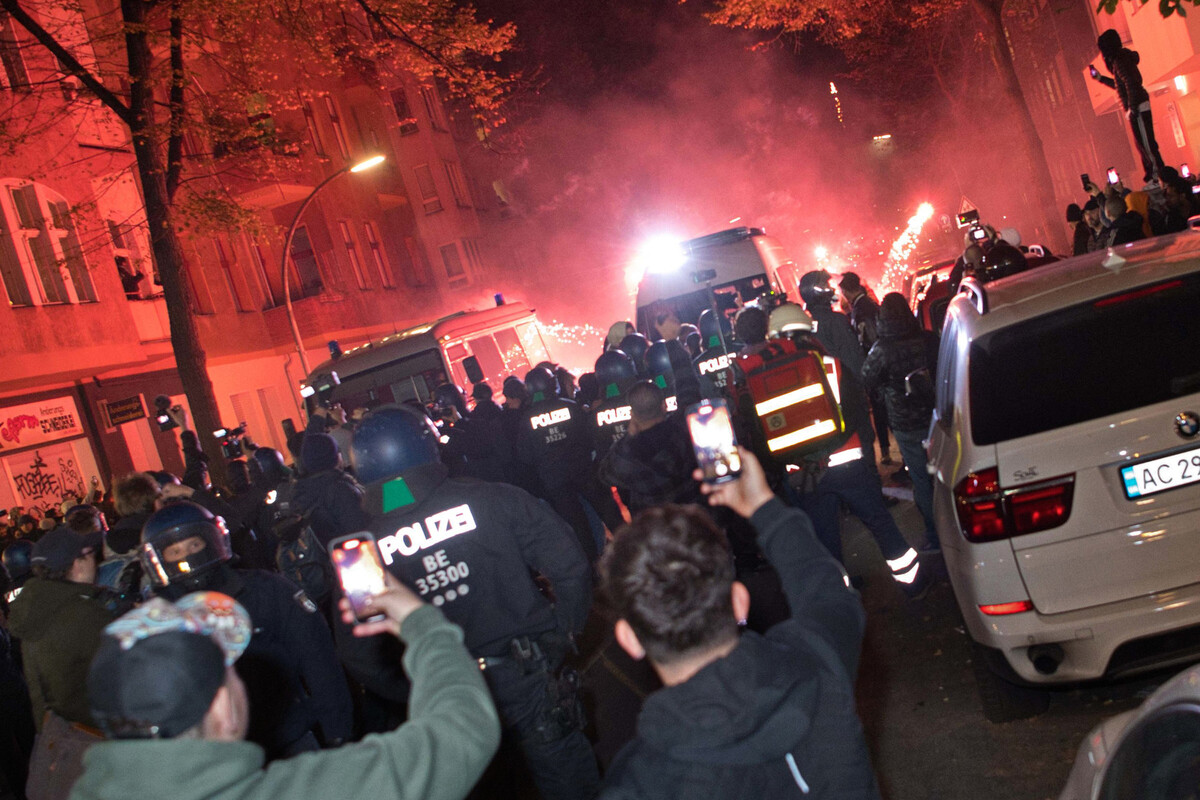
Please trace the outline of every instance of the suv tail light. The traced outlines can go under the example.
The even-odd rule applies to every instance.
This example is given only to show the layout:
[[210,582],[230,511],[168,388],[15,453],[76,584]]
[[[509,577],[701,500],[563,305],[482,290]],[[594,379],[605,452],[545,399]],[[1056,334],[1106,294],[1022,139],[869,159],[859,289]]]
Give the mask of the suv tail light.
[[990,468],[970,473],[957,485],[954,491],[960,526],[966,539],[972,542],[986,542],[1050,529],[1066,523],[1070,515],[1073,497],[1074,474],[1007,488],[1000,488],[997,468]]

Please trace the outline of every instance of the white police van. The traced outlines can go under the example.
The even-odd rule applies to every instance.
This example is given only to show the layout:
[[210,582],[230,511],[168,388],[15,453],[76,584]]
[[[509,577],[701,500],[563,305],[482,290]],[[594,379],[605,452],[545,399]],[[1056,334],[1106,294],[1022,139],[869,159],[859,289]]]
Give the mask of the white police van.
[[436,387],[449,381],[466,388],[485,379],[499,395],[503,379],[512,373],[522,377],[533,365],[551,359],[533,309],[517,301],[484,310],[460,312],[351,347],[338,356],[322,363],[300,384],[310,412],[316,404],[338,402],[346,409],[412,401],[428,404]]

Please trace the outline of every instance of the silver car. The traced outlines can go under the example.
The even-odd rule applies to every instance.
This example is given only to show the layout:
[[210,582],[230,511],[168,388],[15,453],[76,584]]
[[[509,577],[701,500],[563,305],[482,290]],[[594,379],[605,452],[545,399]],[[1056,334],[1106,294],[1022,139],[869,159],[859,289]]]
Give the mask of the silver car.
[[973,664],[985,713],[993,722],[1031,716],[1045,709],[1049,685],[1113,677],[1200,660],[1200,233],[1191,231],[1052,264],[987,284],[966,281],[950,305],[942,338],[935,412],[929,442],[936,523],[951,580],[974,650]]
[[1192,667],[1164,684],[1138,708],[1110,718],[1092,730],[1082,743],[1060,800],[1200,800],[1200,667]]

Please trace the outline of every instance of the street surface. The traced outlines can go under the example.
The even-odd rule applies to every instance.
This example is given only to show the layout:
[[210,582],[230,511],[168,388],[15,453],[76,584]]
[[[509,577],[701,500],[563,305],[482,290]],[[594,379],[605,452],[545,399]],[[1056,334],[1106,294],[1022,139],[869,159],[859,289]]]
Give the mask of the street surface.
[[[863,597],[869,618],[858,683],[859,708],[884,799],[889,800],[1036,800],[1056,798],[1064,785],[1078,747],[1090,729],[1105,718],[1134,707],[1173,672],[1112,686],[1079,688],[1055,693],[1047,713],[1034,719],[1002,724],[988,723],[981,713],[970,662],[970,649],[940,557],[925,558],[924,566],[942,570],[942,577],[922,601],[909,601],[893,584],[873,539],[855,518],[845,518],[843,528],[848,572],[865,577]],[[601,736],[597,749],[603,764],[610,760],[623,732],[630,733],[640,696],[653,689],[656,680],[641,665],[630,662],[608,635],[606,648],[593,652],[584,671],[585,683],[600,706],[590,709]],[[901,529],[913,544],[919,541],[923,525],[913,503],[902,501],[891,509]],[[894,496],[912,496],[906,490],[891,486],[884,491]]]

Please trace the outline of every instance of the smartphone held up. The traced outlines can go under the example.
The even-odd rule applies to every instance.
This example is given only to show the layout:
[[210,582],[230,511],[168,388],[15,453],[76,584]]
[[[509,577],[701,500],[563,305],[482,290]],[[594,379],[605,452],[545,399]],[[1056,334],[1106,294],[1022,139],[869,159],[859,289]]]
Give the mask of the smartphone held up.
[[687,413],[687,423],[697,462],[703,473],[704,483],[720,483],[735,480],[741,473],[741,462],[729,409],[724,400],[704,400],[690,407]]
[[386,586],[382,561],[374,537],[368,532],[364,531],[335,539],[329,543],[329,553],[339,582],[358,622],[369,622],[385,618],[383,614],[371,611],[366,603],[370,598],[383,593]]

